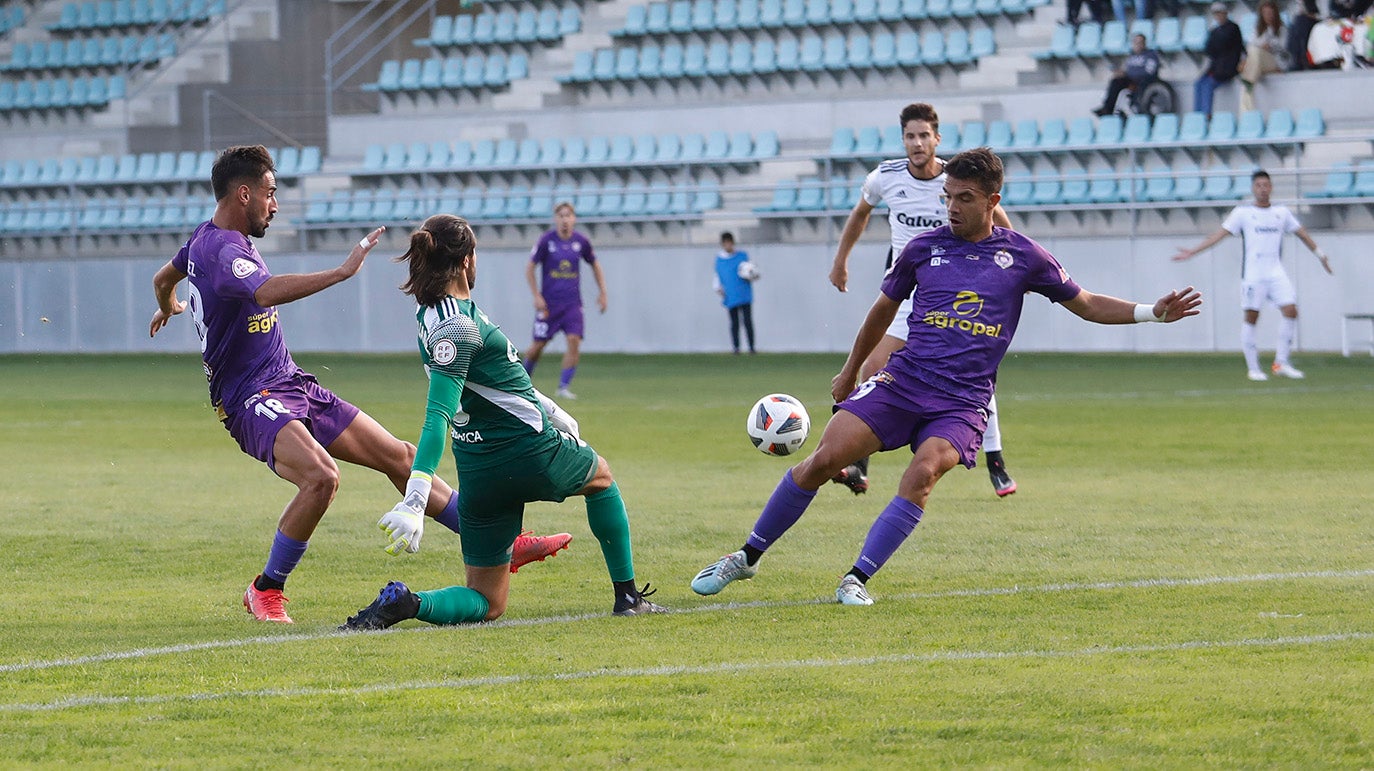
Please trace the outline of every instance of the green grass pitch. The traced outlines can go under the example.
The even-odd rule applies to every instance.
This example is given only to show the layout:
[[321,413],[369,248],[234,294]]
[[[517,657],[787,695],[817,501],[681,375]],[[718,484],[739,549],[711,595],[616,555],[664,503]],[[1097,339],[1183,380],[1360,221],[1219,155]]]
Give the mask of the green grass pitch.
[[[260,625],[241,609],[241,590],[263,564],[277,516],[294,489],[239,452],[210,412],[199,362],[191,357],[0,357],[0,563],[5,581],[0,618],[0,766],[211,767],[712,767],[748,765],[907,768],[974,767],[1369,767],[1374,764],[1374,430],[1374,366],[1368,358],[1302,355],[1306,381],[1247,382],[1240,356],[1024,355],[1008,357],[998,386],[1007,459],[1020,491],[998,501],[983,469],[953,471],[937,486],[918,531],[870,583],[873,608],[838,607],[832,593],[910,456],[902,450],[877,457],[865,497],[829,484],[799,523],[763,560],[758,577],[702,599],[687,588],[698,569],[739,546],[788,462],[752,450],[743,430],[748,405],[766,392],[790,392],[809,406],[814,447],[828,417],[828,385],[842,358],[835,355],[585,357],[569,404],[588,441],[611,462],[631,512],[638,573],[671,615],[612,619],[610,588],[580,500],[528,507],[527,527],[574,533],[573,548],[514,577],[509,614],[496,624],[440,629],[410,622],[385,633],[337,634],[335,625],[370,601],[389,578],[430,589],[462,580],[456,535],[431,525],[418,555],[390,558],[375,523],[397,495],[377,473],[344,466],[341,490],[287,589],[295,626]],[[412,442],[417,437],[425,389],[416,358],[313,354],[298,359],[325,383]],[[536,385],[552,393],[555,359],[536,372]]]

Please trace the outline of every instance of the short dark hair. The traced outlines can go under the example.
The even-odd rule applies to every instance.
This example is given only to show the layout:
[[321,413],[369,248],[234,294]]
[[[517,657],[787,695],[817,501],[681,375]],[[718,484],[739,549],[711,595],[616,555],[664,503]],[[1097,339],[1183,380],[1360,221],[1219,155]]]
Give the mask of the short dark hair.
[[1271,179],[1271,178],[1268,172],[1262,169],[1259,169],[1252,173],[1251,181],[1262,178],[1267,179]]
[[722,241],[728,240],[734,243],[735,239],[732,233],[727,231],[721,233],[719,239]]
[[998,156],[988,147],[980,147],[958,153],[945,164],[944,171],[947,176],[962,180],[974,182],[982,192],[989,195],[1000,192],[1004,178],[1003,164]]
[[403,292],[414,297],[418,304],[427,306],[436,304],[445,297],[448,285],[463,269],[467,258],[475,252],[476,237],[469,223],[463,218],[450,214],[436,214],[429,217],[418,230],[412,232],[409,249],[393,261],[408,263],[409,273],[407,281],[400,287]]
[[939,134],[939,120],[938,115],[934,107],[927,103],[912,103],[903,108],[899,116],[899,127],[904,130],[908,122],[915,120],[921,120],[930,124],[935,133]]
[[268,150],[262,145],[230,147],[222,151],[212,166],[211,180],[214,196],[217,201],[228,195],[232,186],[246,181],[259,182],[265,173],[275,171],[272,158]]

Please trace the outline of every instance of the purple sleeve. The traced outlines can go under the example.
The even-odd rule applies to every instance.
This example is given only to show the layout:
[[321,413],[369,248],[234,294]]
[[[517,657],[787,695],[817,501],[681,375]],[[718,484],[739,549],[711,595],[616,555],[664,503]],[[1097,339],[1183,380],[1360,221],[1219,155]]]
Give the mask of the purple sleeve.
[[1053,302],[1060,303],[1076,298],[1081,290],[1056,259],[1042,247],[1031,241],[1031,252],[1036,258],[1028,278],[1029,289],[1046,297]]
[[171,261],[171,265],[182,274],[189,274],[188,264],[190,240],[183,244]]
[[532,249],[530,256],[530,262],[537,263],[542,263],[547,254],[547,246],[548,240],[545,234],[541,236]]
[[917,266],[929,258],[929,249],[924,246],[925,240],[922,236],[918,236],[910,241],[893,263],[884,277],[881,290],[887,297],[897,302],[901,302],[912,295],[917,283],[916,272]]
[[581,239],[583,246],[583,253],[582,257],[587,264],[593,264],[597,260],[590,240],[583,236]]

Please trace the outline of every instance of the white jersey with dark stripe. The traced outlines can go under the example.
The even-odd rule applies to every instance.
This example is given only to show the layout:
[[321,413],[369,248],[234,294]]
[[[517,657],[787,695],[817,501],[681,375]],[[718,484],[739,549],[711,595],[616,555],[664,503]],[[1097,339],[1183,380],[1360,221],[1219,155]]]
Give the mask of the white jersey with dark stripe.
[[888,207],[892,254],[899,254],[911,239],[920,234],[945,225],[947,221],[947,211],[941,200],[945,179],[943,160],[937,159],[941,167],[941,173],[930,179],[918,179],[910,172],[906,158],[882,161],[865,179],[862,188],[863,199],[873,207],[885,201]]

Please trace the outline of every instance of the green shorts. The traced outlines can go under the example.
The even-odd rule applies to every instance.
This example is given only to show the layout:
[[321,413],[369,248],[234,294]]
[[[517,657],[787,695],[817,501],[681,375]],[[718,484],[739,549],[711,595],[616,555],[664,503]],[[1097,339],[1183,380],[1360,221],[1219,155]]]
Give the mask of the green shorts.
[[476,567],[493,567],[507,564],[511,561],[512,545],[522,529],[524,504],[534,501],[560,502],[584,488],[595,477],[599,457],[591,447],[568,435],[549,430],[556,440],[547,439],[548,434],[541,436],[535,449],[518,460],[496,467],[459,473],[459,513],[464,564]]

